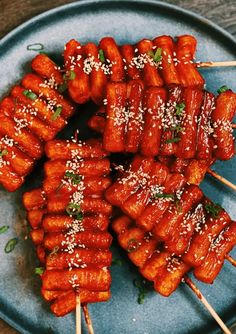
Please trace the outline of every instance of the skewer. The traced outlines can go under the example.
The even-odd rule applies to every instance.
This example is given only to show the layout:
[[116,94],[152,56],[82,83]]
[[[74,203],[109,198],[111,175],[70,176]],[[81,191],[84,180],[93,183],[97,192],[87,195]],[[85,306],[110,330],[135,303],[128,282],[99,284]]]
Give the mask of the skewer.
[[94,332],[92,322],[88,309],[88,305],[86,304],[84,305],[82,305],[82,309],[83,309],[84,316],[88,331],[89,334],[94,334]]
[[216,173],[216,172],[209,168],[208,168],[207,172],[214,177],[229,187],[233,190],[236,191],[236,185],[235,185],[231,182],[226,179],[220,175]]
[[196,66],[199,67],[229,67],[236,66],[236,61],[223,61],[215,62],[209,61],[207,62],[196,62]]
[[185,283],[189,286],[196,295],[207,309],[209,312],[219,325],[225,334],[232,334],[232,333],[219,316],[213,308],[205,298],[197,287],[194,283],[189,277],[185,275],[184,278]]
[[80,296],[79,293],[76,297],[76,334],[82,334],[81,327],[81,309]]
[[225,257],[232,265],[236,267],[236,260],[229,255],[227,254]]

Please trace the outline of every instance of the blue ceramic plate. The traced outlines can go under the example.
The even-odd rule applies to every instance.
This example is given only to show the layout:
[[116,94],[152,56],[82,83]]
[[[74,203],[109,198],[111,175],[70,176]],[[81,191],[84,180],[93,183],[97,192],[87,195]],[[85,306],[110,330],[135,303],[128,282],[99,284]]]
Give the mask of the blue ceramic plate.
[[[232,36],[204,18],[176,7],[155,1],[80,1],[52,10],[34,18],[17,28],[0,41],[0,62],[1,66],[0,97],[8,92],[9,88],[29,70],[29,62],[36,53],[32,51],[27,51],[27,45],[34,43],[42,43],[47,53],[60,59],[64,43],[74,37],[83,43],[90,41],[98,42],[101,37],[109,35],[115,37],[118,43],[133,43],[145,37],[150,38],[163,34],[179,35],[186,33],[192,34],[198,38],[198,60],[231,60],[236,58],[236,43]],[[47,334],[45,333],[69,334],[74,332],[75,324],[73,313],[59,320],[49,312],[49,305],[43,301],[40,295],[40,280],[33,274],[37,262],[31,242],[23,239],[26,232],[24,224],[24,214],[21,203],[22,192],[40,183],[42,164],[39,165],[28,179],[24,188],[14,194],[10,194],[3,190],[0,191],[0,226],[10,224],[9,232],[0,235],[0,270],[1,274],[0,289],[0,316],[22,333]],[[215,333],[220,332],[216,324],[189,289],[183,283],[171,297],[164,298],[152,291],[148,292],[144,305],[137,304],[138,291],[133,285],[133,280],[139,276],[136,269],[131,265],[124,254],[114,244],[113,249],[116,258],[121,258],[123,266],[113,265],[112,270],[113,281],[112,286],[112,298],[110,302],[89,306],[96,334],[146,334],[169,333],[175,334],[198,333]],[[213,286],[197,283],[205,295],[229,326],[236,322],[236,310],[235,270],[229,263],[225,263],[224,267]],[[236,217],[235,194],[207,176],[202,186],[207,194],[227,209],[235,220]],[[207,82],[207,88],[215,92],[217,88],[226,84],[236,91],[236,69],[209,69],[203,71]],[[235,159],[224,163],[217,163],[215,169],[236,184]],[[19,243],[11,254],[4,254],[4,247],[7,240],[18,235]],[[80,118],[86,114],[86,110],[75,118],[73,124],[81,124],[83,131],[85,122]],[[70,125],[63,135],[68,136],[74,131]]]

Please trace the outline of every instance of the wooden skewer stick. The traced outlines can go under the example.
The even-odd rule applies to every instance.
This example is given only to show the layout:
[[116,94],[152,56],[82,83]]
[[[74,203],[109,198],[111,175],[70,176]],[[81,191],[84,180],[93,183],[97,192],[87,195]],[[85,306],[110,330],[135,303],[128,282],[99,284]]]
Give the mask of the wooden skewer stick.
[[235,185],[231,182],[226,179],[220,175],[216,173],[216,172],[209,168],[208,168],[207,172],[214,177],[229,187],[235,191],[236,191],[236,185]]
[[87,304],[83,304],[85,305],[82,305],[83,312],[84,314],[85,320],[89,334],[94,334],[94,332],[91,318],[89,313]]
[[184,278],[185,282],[192,290],[197,296],[201,302],[202,302],[209,312],[219,325],[225,334],[232,334],[232,333],[225,324],[213,308],[205,298],[197,287],[194,283],[189,277],[185,275]]
[[82,334],[81,327],[81,310],[80,295],[78,295],[80,294],[76,295],[76,334]]
[[229,255],[227,254],[225,257],[232,265],[236,267],[236,260]]
[[236,66],[236,61],[223,61],[215,62],[209,61],[207,62],[196,62],[196,66],[199,67],[229,67]]

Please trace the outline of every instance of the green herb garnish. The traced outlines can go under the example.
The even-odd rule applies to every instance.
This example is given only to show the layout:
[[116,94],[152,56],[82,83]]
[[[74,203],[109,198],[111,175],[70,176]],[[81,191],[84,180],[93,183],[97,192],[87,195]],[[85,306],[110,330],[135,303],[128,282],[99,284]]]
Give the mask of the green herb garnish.
[[65,81],[70,80],[74,80],[76,76],[76,73],[72,70],[68,71],[63,75],[63,78]]
[[84,213],[80,212],[76,215],[76,219],[79,221],[83,220],[83,214]]
[[62,93],[66,91],[68,87],[68,81],[70,80],[74,80],[76,78],[76,74],[73,70],[69,70],[71,71],[67,71],[63,76],[63,79],[64,81],[58,88],[59,93]]
[[176,126],[171,128],[171,131],[176,131],[178,134],[178,132],[182,132],[183,130],[184,129],[180,126],[178,125]]
[[153,58],[154,62],[160,62],[162,59],[162,48],[157,48],[154,54],[154,51],[151,51],[150,50],[149,55]]
[[128,243],[127,252],[130,253],[137,250],[139,245],[138,241],[134,238],[133,238],[129,240]]
[[121,259],[119,259],[113,258],[112,262],[112,266],[113,265],[123,266],[121,265],[123,264]]
[[228,91],[230,89],[225,85],[222,86],[217,90],[218,94]]
[[66,209],[66,213],[67,211],[68,215],[73,216],[78,215],[81,211],[80,205],[75,203],[71,203],[71,202],[67,205]]
[[180,141],[180,137],[176,137],[169,139],[165,140],[165,142],[166,144],[171,143],[176,143]]
[[35,100],[37,99],[37,95],[31,91],[29,90],[24,90],[23,93],[23,95],[30,99],[34,101]]
[[169,198],[174,199],[175,195],[173,194],[161,193],[157,193],[153,195],[152,198],[156,199],[161,198]]
[[102,63],[105,63],[105,58],[104,51],[101,49],[99,49],[98,54],[99,54],[99,58]]
[[204,207],[208,214],[210,214],[213,218],[217,218],[219,214],[219,213],[222,209],[222,207],[217,203],[208,203],[207,205],[206,203]]
[[9,253],[13,251],[15,247],[18,242],[18,239],[16,238],[12,238],[14,239],[10,239],[7,243],[5,247],[5,253]]
[[77,174],[75,174],[72,172],[67,171],[65,174],[65,178],[69,178],[71,179],[73,184],[78,185],[81,181],[81,176]]
[[36,273],[34,274],[41,275],[44,273],[44,268],[42,267],[36,267],[34,271]]
[[76,216],[76,219],[80,221],[83,219],[83,213],[82,213],[80,205],[75,203],[70,202],[67,206],[66,209],[67,214],[71,216]]
[[71,70],[70,73],[68,80],[74,80],[76,76],[76,73],[75,72]]
[[30,51],[40,51],[44,50],[44,45],[40,43],[33,43],[35,44],[31,44],[27,45],[27,50]]
[[139,292],[138,296],[137,301],[139,304],[143,304],[144,302],[144,300],[148,291],[147,286],[147,282],[145,280],[141,280],[135,279],[133,282],[134,286],[139,290]]
[[174,203],[176,207],[177,212],[180,213],[183,211],[183,210],[180,199],[179,199],[176,197],[174,201]]
[[9,226],[5,225],[1,227],[0,228],[0,234],[2,234],[6,232],[9,228]]
[[67,81],[65,82],[58,87],[59,94],[60,93],[62,93],[66,91],[67,89]]
[[58,106],[53,114],[52,113],[51,119],[54,121],[59,117],[62,111],[62,107],[60,106]]
[[0,152],[0,157],[1,157],[8,154],[8,153],[7,149],[2,149],[4,150]]
[[181,103],[176,105],[176,113],[175,111],[176,116],[181,116],[186,106],[184,102]]

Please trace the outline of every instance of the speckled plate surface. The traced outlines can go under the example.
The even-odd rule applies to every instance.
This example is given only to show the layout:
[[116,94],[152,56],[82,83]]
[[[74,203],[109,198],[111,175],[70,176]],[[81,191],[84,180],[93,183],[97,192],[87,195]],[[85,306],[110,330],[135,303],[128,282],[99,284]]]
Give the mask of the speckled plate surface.
[[[29,70],[29,62],[36,52],[27,50],[27,45],[34,43],[42,43],[47,53],[60,60],[64,43],[73,37],[83,43],[90,41],[98,42],[101,37],[108,35],[115,37],[118,43],[133,43],[145,37],[152,38],[157,35],[166,34],[177,35],[187,33],[193,34],[199,40],[197,60],[231,60],[236,58],[236,43],[232,36],[204,18],[176,7],[155,1],[79,1],[47,12],[30,20],[13,31],[0,41],[0,97],[7,93],[10,87]],[[45,334],[67,334],[74,333],[74,316],[73,313],[59,320],[50,313],[48,304],[43,301],[40,295],[40,280],[33,274],[37,263],[30,240],[23,240],[26,233],[23,221],[24,215],[21,204],[21,196],[24,191],[40,183],[42,162],[27,180],[24,188],[13,194],[0,189],[0,226],[7,224],[11,226],[7,233],[0,235],[0,316],[22,333]],[[122,266],[114,265],[112,269],[112,298],[109,302],[89,306],[96,334],[153,334],[170,333],[174,334],[219,333],[218,327],[188,288],[182,284],[175,293],[168,298],[161,297],[151,290],[148,294],[143,305],[137,303],[138,290],[133,286],[133,280],[139,276],[136,269],[131,265],[122,251],[114,243],[113,248],[115,256],[122,259]],[[236,270],[227,262],[224,267],[213,285],[197,284],[205,295],[229,326],[236,322]],[[236,219],[235,194],[224,186],[207,177],[202,186],[208,196],[220,203]],[[236,91],[236,68],[232,69],[205,69],[203,72],[207,82],[207,88],[215,92],[217,88],[225,84]],[[230,161],[216,164],[215,169],[236,184],[236,159]],[[80,112],[62,136],[69,136],[77,124],[81,124],[82,134],[86,136],[85,119],[89,106]],[[8,239],[17,236],[20,240],[14,251],[9,254],[4,254],[4,246]]]

